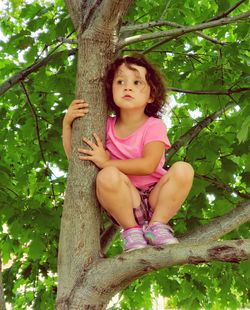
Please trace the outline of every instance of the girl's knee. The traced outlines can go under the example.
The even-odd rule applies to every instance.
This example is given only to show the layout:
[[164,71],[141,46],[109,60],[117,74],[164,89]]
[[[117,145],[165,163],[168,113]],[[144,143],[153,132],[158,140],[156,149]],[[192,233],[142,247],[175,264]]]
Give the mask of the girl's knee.
[[97,188],[111,189],[118,188],[116,187],[120,185],[122,179],[121,174],[121,173],[117,168],[113,167],[105,167],[107,168],[103,168],[98,174],[96,180],[96,184]]
[[184,183],[189,183],[193,181],[194,174],[194,170],[192,166],[188,163],[186,162],[181,161],[174,163],[171,168],[174,178],[176,178],[179,182]]

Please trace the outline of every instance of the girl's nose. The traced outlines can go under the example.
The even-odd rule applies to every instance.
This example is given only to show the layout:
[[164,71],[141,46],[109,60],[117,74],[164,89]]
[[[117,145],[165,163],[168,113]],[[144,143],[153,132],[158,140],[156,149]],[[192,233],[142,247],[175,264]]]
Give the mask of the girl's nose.
[[130,85],[128,84],[130,83],[126,83],[124,86],[124,90],[127,91],[131,91],[132,90],[132,86]]

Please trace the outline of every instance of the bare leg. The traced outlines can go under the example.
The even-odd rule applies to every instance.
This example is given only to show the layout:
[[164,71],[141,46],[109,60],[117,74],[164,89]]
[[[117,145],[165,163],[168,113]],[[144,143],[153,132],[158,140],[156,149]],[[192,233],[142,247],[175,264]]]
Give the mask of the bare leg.
[[137,223],[134,218],[133,209],[140,205],[140,195],[127,176],[114,167],[108,167],[101,170],[97,176],[96,183],[96,189],[97,197],[100,203],[105,210],[112,215],[116,221],[120,224],[122,228],[127,229],[136,225]]
[[161,179],[152,191],[149,198],[149,202],[154,212],[152,217],[150,223],[156,222],[160,222],[165,224],[177,213],[187,196],[190,191],[192,185],[194,173],[192,166],[190,164],[183,162],[176,162]]

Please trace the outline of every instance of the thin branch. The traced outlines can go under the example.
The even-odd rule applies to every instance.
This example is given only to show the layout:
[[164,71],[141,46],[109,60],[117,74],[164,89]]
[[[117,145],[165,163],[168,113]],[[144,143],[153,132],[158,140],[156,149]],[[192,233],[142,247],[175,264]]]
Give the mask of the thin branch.
[[40,137],[40,133],[38,117],[32,103],[31,102],[30,98],[24,83],[22,82],[21,81],[21,86],[24,92],[28,106],[35,121],[35,126],[37,138],[41,155],[43,161],[47,171],[49,172],[49,176],[53,198],[54,202],[56,202],[55,194],[54,190],[54,186],[52,181],[51,176],[53,173],[49,167],[46,161],[43,150],[42,145],[41,139]]
[[207,175],[201,175],[195,174],[195,177],[198,179],[204,180],[210,183],[211,184],[215,185],[218,189],[222,189],[222,190],[226,191],[231,194],[234,193],[238,196],[245,199],[250,199],[250,194],[246,194],[241,192],[236,188],[230,187],[229,185],[225,184],[224,184],[220,181],[219,181],[215,178],[208,177]]
[[238,93],[250,90],[250,87],[241,88],[235,89],[231,89],[231,88],[227,90],[206,90],[202,91],[198,90],[191,90],[181,89],[173,87],[169,87],[168,90],[169,91],[184,93],[189,94],[206,95],[206,94],[211,95],[230,95],[234,93]]
[[[57,45],[48,53],[47,57],[55,53],[55,51],[59,49],[60,46],[62,46],[63,42],[62,42]],[[67,39],[76,31],[73,31],[67,35],[65,39]],[[46,48],[50,45],[46,44],[45,47]],[[38,59],[36,59],[37,62],[40,57],[39,55]]]
[[164,19],[165,18],[168,11],[169,5],[170,5],[172,0],[169,0],[166,5],[160,18],[160,19]]
[[229,102],[226,106],[208,116],[201,121],[199,122],[178,139],[178,141],[174,143],[170,149],[166,152],[166,156],[168,162],[180,148],[186,145],[191,141],[206,127],[217,118],[220,116],[233,106],[236,104],[233,102]]
[[247,0],[241,0],[239,1],[234,5],[226,11],[217,16],[210,19],[205,22],[207,22],[217,20],[227,16],[239,6],[244,2]]
[[232,231],[250,220],[250,200],[238,204],[238,206],[228,213],[221,216],[211,221],[207,224],[202,225],[194,229],[183,236],[183,237],[179,239],[186,243],[202,242],[208,242],[217,240],[221,237]]
[[44,154],[41,141],[40,134],[39,123],[37,115],[35,110],[33,106],[29,97],[29,95],[26,88],[24,83],[22,82],[21,81],[21,86],[23,90],[26,97],[26,99],[28,106],[35,121],[35,126],[37,138],[41,155],[43,161],[45,166],[47,167],[47,165]]
[[22,81],[30,74],[34,72],[35,72],[42,67],[47,65],[49,62],[62,56],[67,52],[68,56],[75,55],[77,51],[77,48],[74,48],[74,49],[63,51],[58,52],[54,54],[51,54],[44,58],[40,60],[35,62],[30,66],[20,71],[6,81],[1,84],[0,89],[0,95],[4,94],[4,93],[16,84]]
[[245,13],[235,16],[209,22],[195,25],[191,26],[183,27],[171,30],[165,31],[156,32],[154,33],[137,35],[130,37],[124,39],[120,41],[118,45],[118,49],[120,49],[130,44],[131,44],[147,40],[153,40],[158,38],[167,37],[174,37],[177,35],[184,35],[188,33],[200,30],[216,27],[233,23],[246,18],[250,16],[250,11],[245,12]]
[[77,39],[70,39],[62,37],[58,37],[57,36],[56,41],[69,44],[77,44]]
[[144,54],[144,55],[150,52],[160,46],[161,46],[166,43],[175,39],[176,39],[182,35],[176,35],[175,37],[167,38],[164,39],[160,41],[148,48],[143,51],[142,54]]
[[19,197],[19,195],[13,190],[7,187],[0,187],[0,191],[1,190],[6,193],[7,193],[6,189],[7,190],[12,193],[17,197]]
[[[148,48],[143,51],[142,54],[144,54],[144,55],[154,50],[154,49],[159,47],[168,42],[178,38],[183,35],[181,34],[174,36],[173,37],[164,39],[155,44]],[[211,42],[216,44],[225,45],[226,43],[213,38],[202,33],[203,32],[196,31],[195,33],[199,34],[197,35],[201,37],[202,37]]]
[[111,224],[102,234],[100,240],[101,238],[101,247],[103,252],[105,253],[111,244],[114,238],[118,231],[118,227],[113,224]]

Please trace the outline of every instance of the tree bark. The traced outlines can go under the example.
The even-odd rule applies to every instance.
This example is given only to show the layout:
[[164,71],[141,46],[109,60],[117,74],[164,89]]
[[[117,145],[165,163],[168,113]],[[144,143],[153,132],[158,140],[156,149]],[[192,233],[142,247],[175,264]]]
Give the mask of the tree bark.
[[[91,305],[90,309],[101,309],[106,306],[108,300],[98,303],[98,298],[89,294],[90,288],[86,287],[84,292],[79,296],[75,295],[76,288],[84,281],[85,272],[100,258],[100,219],[99,208],[95,195],[95,180],[97,169],[92,163],[79,161],[77,148],[82,144],[81,140],[83,136],[91,138],[94,131],[104,139],[106,117],[107,113],[103,83],[103,79],[106,67],[114,59],[118,39],[116,34],[122,17],[126,13],[131,1],[116,1],[105,0],[101,1],[84,1],[84,6],[82,1],[66,1],[77,32],[78,40],[78,62],[76,84],[76,98],[84,98],[90,104],[90,113],[83,119],[76,120],[73,125],[72,140],[72,157],[70,161],[65,201],[61,223],[58,262],[58,280],[57,309],[84,309]],[[87,16],[84,16],[84,8],[88,5]]]

